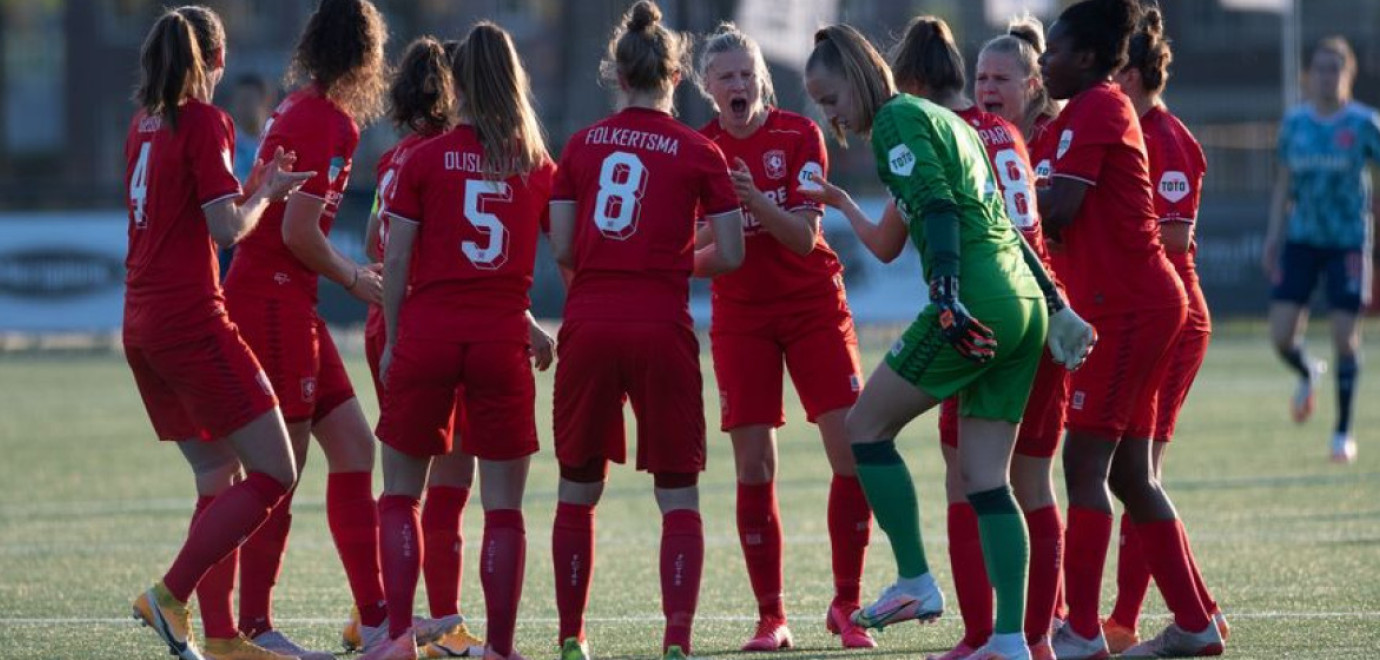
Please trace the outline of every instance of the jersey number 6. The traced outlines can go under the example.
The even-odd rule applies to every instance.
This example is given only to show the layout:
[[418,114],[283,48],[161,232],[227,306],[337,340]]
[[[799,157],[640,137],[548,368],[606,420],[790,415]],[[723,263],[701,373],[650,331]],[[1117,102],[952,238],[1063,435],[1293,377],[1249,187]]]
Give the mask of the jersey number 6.
[[613,152],[604,159],[600,172],[599,189],[594,211],[595,224],[602,235],[615,240],[625,240],[635,234],[640,213],[640,202],[645,190],[647,181],[647,171],[641,160],[634,154],[626,152]]

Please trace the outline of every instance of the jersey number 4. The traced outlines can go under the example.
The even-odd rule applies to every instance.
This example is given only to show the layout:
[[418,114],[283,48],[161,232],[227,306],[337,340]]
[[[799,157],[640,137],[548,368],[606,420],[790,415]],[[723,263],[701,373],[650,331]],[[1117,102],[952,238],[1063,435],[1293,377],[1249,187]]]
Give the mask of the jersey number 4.
[[641,208],[640,204],[647,184],[647,169],[637,155],[626,152],[613,152],[603,160],[599,182],[599,192],[595,202],[594,221],[602,236],[616,240],[625,240],[636,233]]
[[135,168],[131,176],[129,186],[129,198],[133,213],[133,221],[135,229],[145,229],[147,221],[145,213],[148,194],[148,176],[150,153],[152,144],[150,140],[141,145]]
[[512,188],[505,182],[473,179],[466,182],[464,198],[464,216],[470,224],[488,237],[487,244],[482,246],[477,242],[468,240],[462,242],[461,250],[477,270],[496,270],[505,265],[508,259],[509,234],[497,215],[483,210],[486,203],[512,202]]

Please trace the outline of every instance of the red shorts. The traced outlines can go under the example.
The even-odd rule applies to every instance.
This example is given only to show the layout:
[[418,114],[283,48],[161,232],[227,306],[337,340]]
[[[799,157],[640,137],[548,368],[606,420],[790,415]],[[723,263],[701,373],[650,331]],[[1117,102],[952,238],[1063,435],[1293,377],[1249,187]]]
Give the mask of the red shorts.
[[840,297],[781,310],[760,309],[727,302],[715,302],[710,335],[715,372],[720,394],[722,431],[750,425],[782,426],[785,422],[783,402],[783,364],[787,368],[810,422],[831,411],[851,407],[856,400],[862,384],[860,355],[852,316],[845,300]]
[[1156,396],[1168,370],[1171,346],[1186,318],[1186,307],[1172,307],[1153,310],[1137,310],[1088,320],[1098,332],[1098,345],[1081,369],[1071,374],[1067,424],[1070,431],[1100,436],[1118,442],[1122,436],[1148,438],[1153,434],[1156,417]]
[[554,396],[554,425],[557,458],[562,465],[576,468],[600,458],[620,463],[626,462],[626,444],[623,417],[623,402],[630,399],[637,422],[637,469],[657,473],[695,473],[705,469],[705,426],[698,343],[691,328],[672,322],[575,321],[562,324],[559,334]]
[[369,305],[366,318],[364,338],[366,361],[368,365],[375,388],[380,407],[383,403],[383,388],[379,376],[379,365],[386,342],[386,330],[381,309],[378,305]]
[[[1018,432],[1014,452],[1020,455],[1039,458],[1051,458],[1055,455],[1063,430],[1065,418],[1065,406],[1068,394],[1068,372],[1065,367],[1055,363],[1047,351],[1043,355],[1037,371]],[[958,447],[958,401],[956,396],[942,401],[939,421],[940,443],[952,447]]]
[[[538,450],[535,415],[535,384],[525,343],[507,342],[459,343],[403,338],[395,347],[388,374],[377,435],[383,443],[407,455],[427,457],[451,453],[457,418],[460,420],[461,451],[485,460],[504,461],[531,455]],[[466,410],[463,418],[456,414],[458,406]]]
[[337,407],[355,396],[343,363],[324,323],[312,308],[272,298],[237,296],[227,293],[227,305],[231,318],[240,329],[242,335],[262,364],[279,398],[285,420],[289,423],[309,421],[318,422]]
[[194,438],[209,440],[224,438],[274,408],[278,403],[269,380],[253,353],[241,338],[235,325],[222,317],[209,323],[204,337],[182,343],[156,347],[125,344],[125,353],[149,417],[159,438],[165,440],[182,440]]

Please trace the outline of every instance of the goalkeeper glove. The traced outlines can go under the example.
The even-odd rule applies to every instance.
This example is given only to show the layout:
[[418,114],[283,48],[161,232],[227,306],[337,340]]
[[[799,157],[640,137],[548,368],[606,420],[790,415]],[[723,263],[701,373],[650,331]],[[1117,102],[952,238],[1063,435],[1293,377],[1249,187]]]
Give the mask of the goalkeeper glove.
[[1047,345],[1053,359],[1056,363],[1064,365],[1070,371],[1078,369],[1090,354],[1097,340],[1096,329],[1077,315],[1071,307],[1064,305],[1058,311],[1051,314],[1049,318]]
[[954,276],[939,276],[930,283],[930,298],[938,311],[938,322],[943,338],[950,344],[964,357],[978,363],[987,362],[995,356],[997,342],[992,330],[970,315],[958,298],[958,278]]

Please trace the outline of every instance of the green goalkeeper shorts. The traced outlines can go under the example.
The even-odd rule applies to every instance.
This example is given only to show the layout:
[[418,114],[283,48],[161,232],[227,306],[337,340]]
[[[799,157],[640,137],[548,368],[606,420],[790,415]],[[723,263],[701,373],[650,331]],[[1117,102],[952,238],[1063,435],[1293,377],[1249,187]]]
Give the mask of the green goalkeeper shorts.
[[941,400],[957,395],[959,399],[959,415],[965,417],[1020,423],[1045,344],[1048,319],[1043,300],[1028,298],[1005,298],[978,302],[967,306],[969,314],[992,330],[998,343],[995,358],[985,363],[978,363],[962,356],[941,334],[936,305],[928,305],[892,347],[885,361],[890,369],[927,394]]

